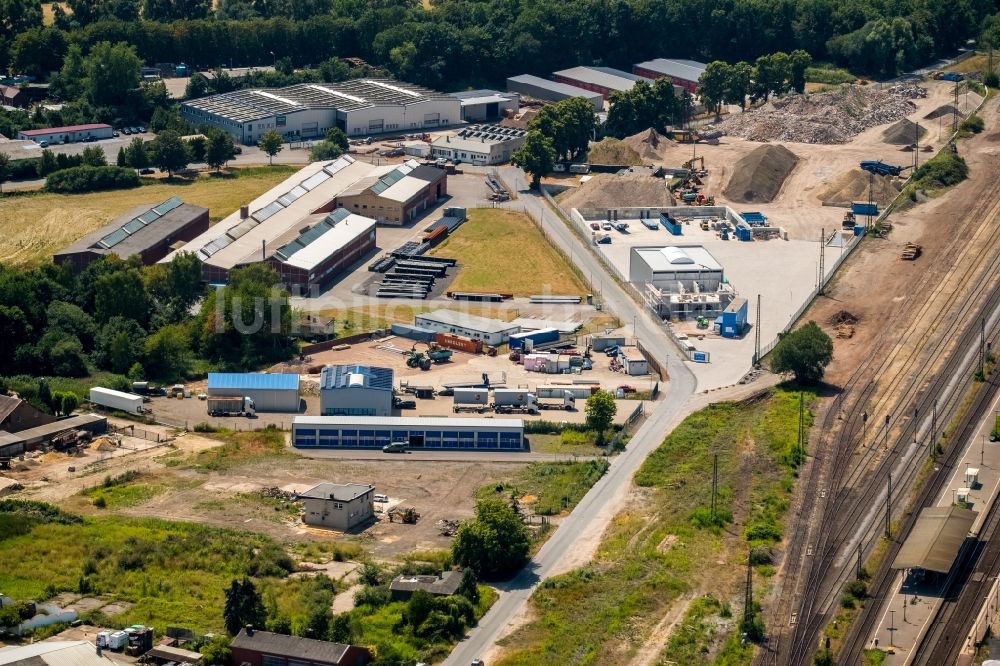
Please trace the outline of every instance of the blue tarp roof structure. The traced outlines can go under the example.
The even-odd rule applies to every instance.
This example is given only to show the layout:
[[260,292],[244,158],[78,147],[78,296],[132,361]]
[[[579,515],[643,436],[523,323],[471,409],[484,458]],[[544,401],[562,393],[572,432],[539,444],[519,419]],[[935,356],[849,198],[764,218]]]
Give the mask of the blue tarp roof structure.
[[299,390],[299,375],[288,373],[208,373],[208,391],[215,389],[266,389]]

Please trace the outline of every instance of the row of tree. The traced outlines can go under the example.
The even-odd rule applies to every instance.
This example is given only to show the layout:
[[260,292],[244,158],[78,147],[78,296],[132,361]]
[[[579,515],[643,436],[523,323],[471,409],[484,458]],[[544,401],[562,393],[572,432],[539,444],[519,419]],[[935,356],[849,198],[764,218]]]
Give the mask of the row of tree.
[[460,87],[500,81],[515,72],[546,73],[584,62],[622,67],[663,54],[660,41],[643,36],[670,35],[670,52],[704,60],[751,61],[770,53],[803,49],[817,60],[830,60],[869,73],[890,74],[951,51],[979,32],[978,26],[996,6],[985,0],[957,0],[951,4],[921,0],[875,3],[862,0],[731,0],[721,7],[717,0],[668,0],[652,3],[645,0],[436,0],[430,10],[411,0],[300,0],[296,1],[221,0],[213,10],[208,0],[72,0],[72,14],[56,15],[56,26],[44,29],[39,0],[7,0],[0,5],[0,67],[30,65],[31,59],[23,54],[27,41],[52,45],[38,68],[49,71],[58,70],[68,44],[77,44],[86,54],[99,42],[127,42],[145,62],[183,62],[203,68],[225,64],[268,65],[285,56],[296,66],[319,63],[335,56],[357,56],[386,69],[398,78],[437,87]]
[[719,113],[722,103],[737,104],[744,109],[748,99],[752,102],[761,99],[767,101],[772,94],[783,94],[790,91],[801,93],[805,90],[806,69],[812,64],[812,57],[805,50],[795,50],[790,54],[779,52],[759,57],[753,64],[743,61],[732,64],[721,61],[710,62],[699,79],[698,94],[703,104],[710,110]]

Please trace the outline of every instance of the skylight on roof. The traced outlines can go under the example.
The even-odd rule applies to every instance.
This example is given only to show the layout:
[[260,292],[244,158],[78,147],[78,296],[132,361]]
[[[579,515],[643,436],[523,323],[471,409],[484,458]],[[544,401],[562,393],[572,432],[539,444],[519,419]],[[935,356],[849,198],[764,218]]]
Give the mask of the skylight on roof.
[[366,99],[331,89],[324,86],[313,84],[308,84],[308,87],[318,91],[343,98],[360,103],[369,103]]
[[419,93],[386,83],[380,81],[370,80],[366,80],[367,83],[413,97],[419,98],[424,96]]

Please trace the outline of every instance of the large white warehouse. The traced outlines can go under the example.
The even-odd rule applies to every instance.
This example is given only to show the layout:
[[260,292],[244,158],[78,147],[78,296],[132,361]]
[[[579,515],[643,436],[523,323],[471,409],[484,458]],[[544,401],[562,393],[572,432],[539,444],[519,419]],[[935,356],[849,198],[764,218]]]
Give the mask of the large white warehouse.
[[305,83],[271,90],[248,89],[219,94],[184,102],[181,106],[181,117],[195,125],[212,125],[232,134],[235,140],[246,145],[254,145],[266,131],[275,130],[289,140],[321,138],[329,128],[338,127],[349,136],[362,136],[391,132],[406,133],[458,124],[461,120],[461,99],[405,82],[376,79],[359,79],[337,83]]

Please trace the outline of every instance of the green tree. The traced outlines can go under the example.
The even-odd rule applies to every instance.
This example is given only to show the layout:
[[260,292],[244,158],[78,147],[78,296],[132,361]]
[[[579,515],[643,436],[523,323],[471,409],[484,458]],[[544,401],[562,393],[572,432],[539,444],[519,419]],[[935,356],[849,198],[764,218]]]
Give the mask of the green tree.
[[338,127],[334,127],[327,130],[324,139],[340,149],[342,153],[349,151],[349,140],[345,133]]
[[729,69],[729,75],[726,81],[724,97],[724,101],[729,104],[736,104],[745,110],[748,96],[751,91],[753,71],[752,65],[744,61],[733,64]]
[[89,166],[107,166],[107,160],[104,152],[102,148],[98,146],[89,146],[83,149],[81,156],[82,160],[82,165]]
[[783,94],[787,89],[789,80],[791,76],[791,64],[788,54],[781,52],[761,56],[755,61],[754,72],[754,84],[752,90],[752,95],[754,99],[768,100],[771,94]]
[[195,136],[188,140],[187,141],[187,146],[189,150],[191,161],[196,163],[201,162],[205,162],[207,153],[208,144],[207,139],[203,136]]
[[700,98],[705,107],[718,115],[727,92],[727,86],[732,75],[731,69],[728,63],[716,60],[708,63],[705,70],[700,76],[697,91]]
[[125,43],[112,44],[106,41],[95,44],[83,61],[83,68],[85,73],[84,88],[90,103],[98,107],[124,107],[132,98],[132,93],[139,90],[141,61],[136,54],[135,48]]
[[40,177],[45,177],[58,169],[57,160],[55,154],[48,148],[42,150],[38,167],[38,173]]
[[60,411],[66,417],[74,412],[80,404],[80,400],[76,393],[69,391],[62,393]]
[[227,132],[216,130],[208,133],[208,140],[205,152],[205,160],[208,165],[218,171],[224,165],[236,156],[236,149],[232,136]]
[[531,188],[539,188],[541,178],[551,172],[556,160],[556,153],[551,140],[536,129],[529,131],[522,146],[511,157],[511,162],[522,169],[531,176]]
[[[89,374],[86,364],[86,358],[82,344],[75,336],[56,331],[60,337],[50,344],[46,343],[42,353],[49,363],[55,375],[68,377],[82,377]],[[56,412],[61,405],[61,399],[53,401],[53,408]],[[46,341],[47,334],[39,344],[41,348]]]
[[269,165],[273,164],[273,157],[283,150],[283,139],[279,133],[274,130],[270,130],[261,136],[257,146],[269,157]]
[[789,56],[790,85],[793,90],[802,94],[805,90],[805,74],[807,69],[812,63],[812,58],[810,54],[804,50],[800,49],[795,49]]
[[145,369],[154,377],[168,381],[175,381],[183,378],[188,367],[190,356],[190,338],[187,328],[180,324],[169,324],[160,328],[147,339],[145,349],[145,354],[147,361]]
[[77,99],[83,95],[86,73],[82,51],[80,45],[75,43],[70,43],[68,47],[59,72],[50,79],[50,92],[54,97],[68,102]]
[[236,635],[242,629],[248,625],[259,628],[266,626],[266,612],[261,598],[252,581],[245,576],[242,581],[233,580],[225,593],[226,597],[223,616],[226,628],[230,635]]
[[477,502],[474,518],[462,523],[457,531],[452,547],[454,561],[464,567],[474,570],[476,574],[485,578],[496,578],[510,575],[522,567],[527,560],[530,547],[530,537],[526,526],[510,505],[500,499],[485,499]]
[[48,330],[61,330],[78,338],[87,349],[92,348],[97,331],[96,323],[83,309],[74,304],[57,300],[51,302],[46,311],[46,315]]
[[221,635],[216,635],[209,641],[200,648],[201,658],[201,663],[205,666],[229,666],[232,660],[232,650],[230,646],[231,640],[229,636]]
[[177,132],[170,130],[166,130],[158,135],[150,144],[151,160],[155,166],[172,176],[173,172],[183,169],[188,165],[190,157],[186,145]]
[[126,159],[126,166],[139,170],[144,169],[150,166],[150,157],[148,153],[145,141],[142,138],[134,137],[125,149]]
[[463,569],[462,581],[456,593],[463,596],[473,605],[478,604],[480,599],[480,595],[478,587],[478,582],[476,574],[471,568]]
[[803,326],[782,336],[772,352],[771,366],[773,371],[777,373],[792,372],[799,383],[814,384],[822,380],[826,366],[831,362],[833,355],[833,343],[829,336],[812,320]]
[[99,276],[95,284],[94,301],[94,317],[98,322],[106,323],[116,316],[120,316],[135,320],[141,325],[145,323],[148,317],[150,304],[141,274],[136,268],[124,268],[126,269]]
[[145,347],[146,332],[135,320],[120,316],[115,316],[102,326],[96,337],[93,359],[95,364],[99,367],[120,374],[128,373],[132,366],[142,361]]
[[333,160],[337,158],[344,152],[340,147],[329,141],[323,140],[313,144],[310,150],[310,162]]
[[582,97],[573,97],[554,104],[544,106],[535,118],[529,122],[529,130],[536,129],[551,140],[558,159],[568,155],[573,156],[586,151],[595,126],[595,117],[592,106]]
[[198,72],[190,77],[185,90],[185,99],[194,99],[208,95],[211,91],[207,79]]
[[2,187],[8,176],[10,171],[10,156],[6,153],[0,152],[0,195],[3,192]]
[[598,433],[598,442],[602,444],[606,430],[612,425],[617,408],[613,395],[608,391],[601,390],[594,393],[587,399],[585,407],[586,423],[587,427],[594,430]]
[[123,168],[128,166],[127,159],[124,147],[121,147],[118,152],[116,158],[116,165]]

